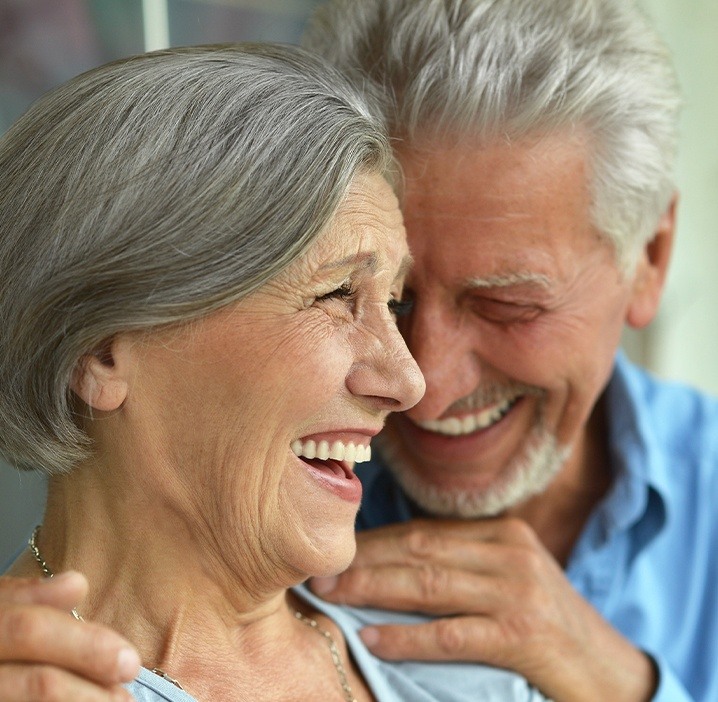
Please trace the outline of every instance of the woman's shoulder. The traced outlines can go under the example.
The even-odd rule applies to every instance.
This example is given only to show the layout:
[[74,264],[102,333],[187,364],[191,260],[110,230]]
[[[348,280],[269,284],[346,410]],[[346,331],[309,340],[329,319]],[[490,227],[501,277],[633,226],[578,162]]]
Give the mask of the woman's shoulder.
[[402,702],[409,699],[413,702],[473,702],[478,699],[488,702],[544,702],[545,698],[522,677],[506,670],[478,664],[456,663],[427,663],[414,661],[390,662],[376,658],[364,645],[357,632],[365,626],[383,624],[416,624],[429,620],[421,615],[366,608],[338,607],[318,598],[305,587],[301,586],[293,590],[297,595],[328,616],[340,627],[355,660],[376,699],[386,702]]
[[147,669],[142,668],[139,675],[130,683],[125,686],[133,696],[137,702],[197,702],[196,699],[185,692],[175,685],[164,679]]

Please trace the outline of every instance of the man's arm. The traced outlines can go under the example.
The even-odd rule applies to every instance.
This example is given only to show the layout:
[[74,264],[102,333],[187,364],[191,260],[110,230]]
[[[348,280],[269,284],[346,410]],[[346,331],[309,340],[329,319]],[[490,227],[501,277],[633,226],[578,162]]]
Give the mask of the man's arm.
[[82,601],[87,592],[87,580],[79,573],[67,573],[48,580],[36,580],[0,577],[0,702],[131,702],[132,696],[119,685],[134,678],[139,670],[140,661],[136,651],[115,632],[95,624],[76,621],[67,613]]
[[438,615],[438,619],[426,624],[410,626],[392,625],[365,629],[361,637],[374,653],[385,659],[446,660],[475,661],[507,668],[521,674],[555,702],[575,702],[600,700],[646,702],[654,697],[658,684],[658,672],[653,661],[606,622],[572,587],[561,568],[526,523],[515,519],[497,518],[470,522],[419,520],[359,533],[358,555],[350,569],[336,579],[315,580],[311,588],[327,600],[361,606],[373,606]]

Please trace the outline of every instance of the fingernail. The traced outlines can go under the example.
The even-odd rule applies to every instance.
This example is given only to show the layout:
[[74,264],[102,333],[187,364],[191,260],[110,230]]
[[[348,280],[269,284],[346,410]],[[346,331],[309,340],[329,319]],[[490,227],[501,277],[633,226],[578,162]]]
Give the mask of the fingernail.
[[57,584],[60,584],[73,579],[77,578],[79,572],[75,571],[66,571],[61,573],[54,576],[48,580],[53,582]]
[[367,647],[371,648],[377,644],[378,644],[380,636],[378,628],[372,627],[366,627],[359,632],[359,636]]
[[336,587],[338,579],[335,575],[331,577],[319,577],[313,578],[310,582],[310,586],[313,592],[320,595],[324,595],[333,591]]
[[118,669],[121,680],[126,681],[134,679],[139,672],[141,662],[137,653],[134,649],[128,648],[124,648],[119,651],[117,661]]

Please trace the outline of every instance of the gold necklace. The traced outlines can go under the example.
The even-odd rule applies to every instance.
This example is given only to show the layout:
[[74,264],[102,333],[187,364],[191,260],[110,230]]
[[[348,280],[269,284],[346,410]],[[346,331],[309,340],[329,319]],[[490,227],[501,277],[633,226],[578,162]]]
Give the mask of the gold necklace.
[[[339,650],[333,637],[327,630],[321,628],[316,620],[294,609],[294,617],[316,631],[323,636],[328,645],[334,666],[338,675],[345,702],[357,702],[348,681]],[[44,575],[51,579],[55,575],[41,555],[37,543],[40,528],[39,524],[34,530],[28,542],[29,548]],[[154,668],[150,671],[163,678],[180,689],[185,690],[180,683],[159,668]],[[83,618],[74,607],[71,611],[74,618],[79,621],[84,622]]]
[[328,645],[332,658],[333,663],[338,675],[343,693],[345,702],[357,702],[357,701],[348,682],[346,673],[342,663],[341,655],[333,638],[327,630],[321,628],[316,620],[303,614],[295,609],[293,614],[297,619],[316,631],[323,636]]
[[[41,527],[37,525],[33,532],[28,543],[31,552],[44,574],[48,578],[53,578],[54,574],[45,561],[42,556],[37,545],[37,538]],[[170,676],[159,668],[154,668],[150,671],[178,687],[180,690],[184,690],[181,684],[175,679]],[[76,620],[83,622],[85,621],[74,607],[70,612]]]

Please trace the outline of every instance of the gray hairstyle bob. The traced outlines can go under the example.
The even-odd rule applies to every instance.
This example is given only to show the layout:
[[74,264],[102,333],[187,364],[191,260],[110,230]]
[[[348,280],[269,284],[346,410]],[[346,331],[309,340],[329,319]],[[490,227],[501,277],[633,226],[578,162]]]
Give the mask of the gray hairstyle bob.
[[593,222],[615,248],[618,261],[624,268],[630,268],[641,245],[650,238],[672,195],[679,101],[675,75],[668,52],[633,0],[347,0],[331,0],[316,12],[303,43],[363,82],[371,81],[395,100],[388,118],[390,131],[421,147],[421,139],[439,137],[471,141],[499,138],[510,140],[573,129],[585,131],[592,176]]
[[248,295],[305,252],[334,215],[354,177],[361,171],[391,174],[391,153],[381,124],[340,74],[297,47],[245,44],[171,49],[121,60],[84,73],[40,99],[0,141],[0,454],[19,468],[38,468],[48,473],[67,471],[90,453],[90,442],[75,413],[69,382],[78,361],[117,333],[190,321]]

